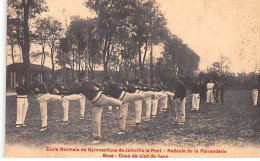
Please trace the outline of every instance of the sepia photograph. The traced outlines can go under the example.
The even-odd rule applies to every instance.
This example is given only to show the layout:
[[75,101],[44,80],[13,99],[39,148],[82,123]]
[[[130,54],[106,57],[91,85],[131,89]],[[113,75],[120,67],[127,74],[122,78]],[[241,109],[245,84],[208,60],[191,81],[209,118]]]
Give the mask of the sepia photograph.
[[173,158],[260,158],[260,107],[259,103],[260,77],[260,0],[198,0],[194,1],[186,0],[7,0],[6,9],[7,13],[6,54],[6,91],[5,120],[5,157],[10,158]]

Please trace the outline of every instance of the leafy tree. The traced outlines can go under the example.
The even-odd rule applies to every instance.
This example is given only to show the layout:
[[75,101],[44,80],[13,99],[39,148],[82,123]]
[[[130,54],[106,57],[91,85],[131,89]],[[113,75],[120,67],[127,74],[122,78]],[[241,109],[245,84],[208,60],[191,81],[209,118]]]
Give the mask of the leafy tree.
[[53,73],[55,68],[54,53],[56,51],[59,41],[57,41],[61,38],[62,34],[62,25],[60,21],[59,23],[59,21],[52,18],[50,18],[50,22],[49,37],[47,43],[50,49],[51,58],[52,66],[52,73]]
[[26,82],[29,83],[31,82],[30,58],[29,54],[30,52],[30,39],[31,37],[29,24],[29,20],[34,18],[38,15],[48,10],[48,8],[46,5],[46,1],[44,0],[8,0],[8,11],[9,23],[12,23],[16,31],[13,37],[17,42],[22,49],[22,51],[23,63],[25,67],[25,72],[27,73],[26,78]]
[[167,80],[175,80],[177,76],[188,77],[195,77],[194,73],[198,68],[200,58],[199,57],[195,52],[190,49],[187,45],[182,43],[182,42],[178,37],[174,36],[172,38],[165,42],[163,56],[162,58],[158,59],[157,63],[155,67],[155,71],[157,78],[167,82]]
[[98,23],[99,37],[102,43],[102,55],[104,70],[104,76],[105,78],[108,74],[108,66],[110,61],[111,55],[116,45],[121,42],[120,38],[129,36],[126,36],[132,32],[129,32],[133,26],[131,24],[131,15],[132,17],[134,12],[133,9],[134,4],[135,6],[135,1],[118,1],[96,0],[88,0],[85,2],[85,6],[91,9],[96,12],[97,16]]
[[[135,28],[134,40],[135,40],[138,48],[140,75],[141,79],[142,78],[144,69],[144,65],[146,58],[148,49],[150,46],[150,72],[151,80],[153,80],[153,45],[157,45],[160,43],[164,42],[164,40],[168,38],[168,30],[166,27],[166,20],[163,14],[161,13],[159,4],[157,3],[153,0],[148,0],[150,1],[137,1],[137,4],[135,10],[135,14],[133,17],[133,21]],[[142,51],[143,46],[144,47],[144,51],[142,53]]]
[[227,57],[221,54],[218,61],[213,63],[209,70],[212,71],[213,71],[219,74],[220,75],[224,75],[229,73],[230,67],[231,62],[229,57]]

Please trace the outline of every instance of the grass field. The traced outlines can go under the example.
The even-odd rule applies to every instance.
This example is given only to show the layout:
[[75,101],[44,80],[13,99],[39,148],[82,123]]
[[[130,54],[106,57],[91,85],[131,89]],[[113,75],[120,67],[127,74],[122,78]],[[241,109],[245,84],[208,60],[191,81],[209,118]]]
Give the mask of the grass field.
[[[227,90],[225,96],[226,105],[201,104],[199,112],[195,113],[190,111],[191,105],[191,98],[187,98],[186,109],[186,123],[182,127],[173,123],[175,115],[173,104],[169,102],[168,112],[151,120],[150,122],[142,122],[141,127],[135,127],[134,108],[130,104],[127,121],[126,134],[123,136],[118,136],[117,134],[119,127],[117,118],[119,114],[118,110],[114,109],[112,114],[107,114],[107,108],[104,108],[102,119],[101,144],[107,143],[118,144],[126,144],[130,143],[145,144],[156,144],[171,145],[179,147],[211,146],[222,144],[235,146],[256,145],[260,145],[260,114],[258,108],[252,106],[251,91]],[[67,127],[61,126],[62,112],[61,103],[57,102],[48,104],[56,104],[52,119],[48,119],[48,131],[43,133],[39,132],[40,124],[41,126],[39,105],[32,95],[29,98],[29,108],[27,114],[26,123],[29,127],[16,129],[15,127],[16,115],[16,96],[7,96],[6,115],[6,143],[17,143],[26,146],[44,146],[50,144],[77,144],[82,145],[90,144],[92,140],[91,111],[89,103],[87,103],[85,120],[78,120],[79,116],[79,103],[75,101],[70,102],[69,124]],[[145,113],[141,114],[144,118]]]

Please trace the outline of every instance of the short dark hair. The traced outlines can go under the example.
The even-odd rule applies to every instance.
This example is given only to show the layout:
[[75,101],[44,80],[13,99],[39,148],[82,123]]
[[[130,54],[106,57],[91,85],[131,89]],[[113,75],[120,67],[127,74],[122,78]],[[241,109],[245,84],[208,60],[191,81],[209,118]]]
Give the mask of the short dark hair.
[[84,76],[88,76],[89,75],[85,72],[83,72],[79,74],[79,77],[80,79],[84,77]]
[[135,83],[136,81],[136,83],[142,81],[139,77],[138,79],[136,79]]
[[125,83],[129,81],[127,79],[123,79],[122,82],[123,83]]
[[107,76],[105,79],[105,81],[113,80],[113,79],[111,76]]

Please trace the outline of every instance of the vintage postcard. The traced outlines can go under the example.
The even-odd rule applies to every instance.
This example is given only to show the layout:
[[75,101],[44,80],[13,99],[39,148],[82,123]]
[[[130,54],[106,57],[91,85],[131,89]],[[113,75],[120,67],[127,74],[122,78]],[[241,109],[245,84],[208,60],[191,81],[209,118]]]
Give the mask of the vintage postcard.
[[205,0],[75,0],[7,0],[7,25],[6,54],[7,58],[6,75],[6,123],[5,156],[9,158],[23,158],[27,157],[40,158],[255,158],[260,157],[260,108],[259,104],[260,70],[260,0],[217,0],[213,1]]

